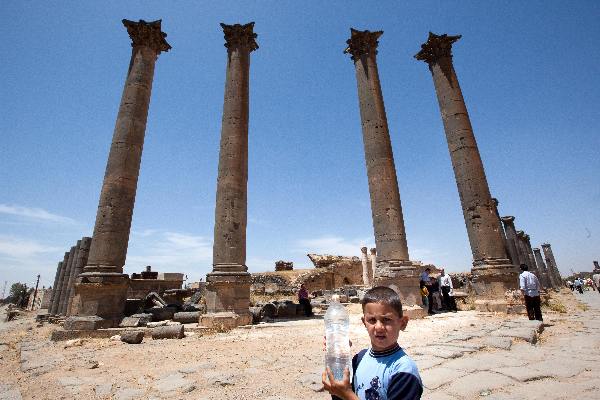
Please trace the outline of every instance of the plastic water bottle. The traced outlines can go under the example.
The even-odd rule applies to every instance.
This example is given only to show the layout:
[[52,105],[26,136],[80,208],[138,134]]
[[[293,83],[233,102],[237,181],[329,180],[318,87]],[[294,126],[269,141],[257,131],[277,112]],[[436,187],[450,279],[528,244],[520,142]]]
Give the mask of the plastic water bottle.
[[348,368],[350,375],[350,379],[352,382],[352,371],[351,362],[352,358],[349,341],[349,315],[345,308],[339,301],[339,296],[334,295],[324,317],[325,324],[326,344],[326,353],[325,360],[326,366],[330,368],[334,376],[335,380],[343,380],[344,369]]

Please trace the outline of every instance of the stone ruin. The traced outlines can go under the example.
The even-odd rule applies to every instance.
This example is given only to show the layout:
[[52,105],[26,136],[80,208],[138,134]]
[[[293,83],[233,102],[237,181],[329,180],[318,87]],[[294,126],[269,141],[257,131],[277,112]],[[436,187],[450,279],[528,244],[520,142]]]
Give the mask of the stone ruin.
[[288,262],[281,260],[275,262],[275,271],[289,271],[293,270],[293,262]]

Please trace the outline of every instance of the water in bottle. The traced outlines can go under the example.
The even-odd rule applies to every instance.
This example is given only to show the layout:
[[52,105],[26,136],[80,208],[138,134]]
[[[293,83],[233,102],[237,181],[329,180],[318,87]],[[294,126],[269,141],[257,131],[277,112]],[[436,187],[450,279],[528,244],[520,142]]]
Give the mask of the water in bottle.
[[350,380],[352,380],[352,372],[351,363],[352,357],[349,342],[349,316],[344,306],[339,301],[339,296],[334,295],[324,317],[326,336],[326,358],[325,360],[326,366],[330,368],[336,380],[342,380],[344,369],[348,368],[350,375]]

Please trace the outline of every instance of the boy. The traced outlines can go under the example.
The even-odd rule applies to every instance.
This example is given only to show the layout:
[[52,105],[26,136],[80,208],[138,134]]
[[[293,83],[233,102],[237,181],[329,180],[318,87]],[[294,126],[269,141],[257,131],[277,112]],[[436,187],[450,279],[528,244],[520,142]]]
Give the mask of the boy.
[[331,394],[333,399],[354,400],[417,400],[421,398],[423,388],[416,364],[406,354],[397,342],[400,331],[405,329],[408,321],[407,317],[403,316],[401,300],[396,292],[388,287],[380,286],[371,289],[367,292],[361,302],[363,311],[362,321],[367,330],[371,343],[371,348],[362,350],[353,357],[352,364],[354,373],[352,385],[350,382],[348,369],[344,373],[343,381],[335,381],[330,369],[323,373],[322,378],[324,388]]

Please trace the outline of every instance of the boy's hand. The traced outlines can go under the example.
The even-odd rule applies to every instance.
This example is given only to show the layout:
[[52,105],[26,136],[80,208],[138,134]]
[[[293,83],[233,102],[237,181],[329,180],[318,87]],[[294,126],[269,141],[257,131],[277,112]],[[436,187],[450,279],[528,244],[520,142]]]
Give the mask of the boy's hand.
[[348,368],[345,368],[342,381],[336,381],[331,370],[328,366],[322,374],[322,382],[325,390],[327,390],[330,394],[338,397],[344,400],[358,400],[358,398],[352,390],[350,382],[349,373]]

